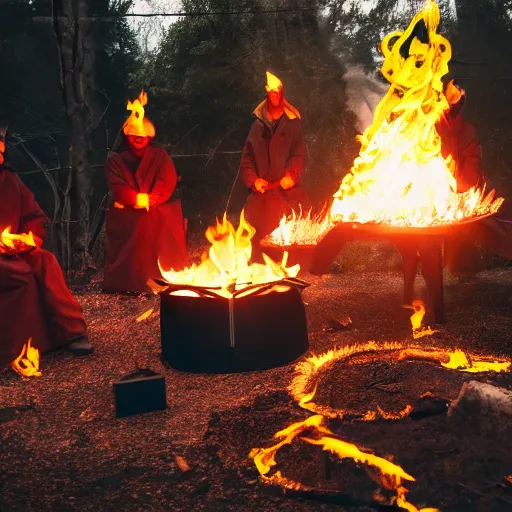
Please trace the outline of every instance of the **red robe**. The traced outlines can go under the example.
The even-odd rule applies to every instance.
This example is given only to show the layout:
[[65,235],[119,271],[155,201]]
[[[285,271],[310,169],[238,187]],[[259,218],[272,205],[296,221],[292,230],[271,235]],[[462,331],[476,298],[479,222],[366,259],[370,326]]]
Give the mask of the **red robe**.
[[[179,270],[188,265],[189,261],[186,247],[184,225],[180,200],[169,200],[177,184],[177,175],[172,161],[164,149],[148,146],[139,162],[128,150],[120,152],[111,152],[108,156],[106,164],[106,178],[114,200],[125,208],[112,208],[107,211],[106,224],[106,233],[107,259],[103,286],[106,291],[148,291],[147,281],[151,278],[161,276],[158,266],[158,259],[163,268]],[[149,211],[134,208],[139,193],[149,194]]]
[[[245,219],[257,230],[253,240],[253,260],[261,261],[260,241],[277,228],[282,217],[301,212],[307,213],[311,208],[311,202],[301,186],[302,179],[307,163],[307,151],[301,121],[297,111],[286,102],[284,115],[273,125],[268,121],[263,101],[255,111],[256,118],[245,143],[241,158],[239,177],[250,192],[247,198],[244,211]],[[257,177],[266,180],[270,187],[262,194],[255,190],[254,184]],[[288,173],[296,184],[286,191],[278,183]]]
[[[32,338],[32,345],[42,352],[68,344],[86,334],[86,325],[81,306],[71,294],[65,282],[61,268],[54,255],[46,250],[38,248],[30,252],[16,255],[0,255],[0,368],[8,365],[21,351],[28,338]],[[32,193],[22,182],[16,173],[0,166],[0,231],[11,225],[11,233],[27,233],[31,231],[42,240],[45,236],[47,218],[35,201]]]

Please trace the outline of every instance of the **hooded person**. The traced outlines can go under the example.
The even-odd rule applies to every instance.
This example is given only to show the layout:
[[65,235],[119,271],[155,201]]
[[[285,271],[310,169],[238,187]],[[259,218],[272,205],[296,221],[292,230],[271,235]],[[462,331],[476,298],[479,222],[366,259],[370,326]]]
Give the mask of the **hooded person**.
[[303,133],[300,113],[288,102],[284,95],[282,81],[270,72],[266,72],[267,81],[266,86],[267,97],[254,110],[255,120],[251,128],[243,149],[238,175],[249,192],[245,206],[245,219],[257,230],[253,242],[253,259],[259,259],[260,251],[259,242],[277,227],[281,218],[295,212],[308,211],[312,205],[300,184],[307,165],[307,150]]
[[[464,90],[454,85],[453,79],[448,85],[445,93],[451,108],[444,113],[436,128],[442,140],[443,157],[451,156],[454,174],[457,181],[457,192],[464,192],[473,187],[482,187],[485,182],[481,167],[481,151],[476,130],[472,124],[465,119],[462,113],[466,98],[466,94]],[[490,252],[507,259],[512,259],[512,230],[510,214],[504,213],[503,208],[495,217],[471,223],[452,235],[447,236],[445,242],[445,263],[451,274],[458,277],[470,277],[484,269],[484,263],[478,245]]]
[[0,367],[4,367],[14,360],[21,352],[24,344],[31,338],[33,347],[42,352],[61,347],[66,347],[76,355],[87,355],[94,351],[88,340],[86,324],[81,306],[71,294],[65,280],[60,265],[53,254],[41,248],[46,232],[47,217],[36,202],[32,193],[13,170],[4,163],[6,146],[5,141],[7,123],[0,123],[0,330]]
[[160,276],[159,261],[163,269],[182,270],[189,262],[186,246],[184,223],[180,200],[171,198],[175,190],[178,179],[174,164],[165,150],[152,143],[155,136],[155,127],[145,116],[144,107],[147,103],[147,94],[143,91],[134,102],[129,101],[127,107],[131,114],[124,124],[116,147],[108,155],[105,168],[107,183],[112,195],[113,207],[108,209],[106,217],[106,263],[103,286],[106,292],[149,292],[147,281],[151,278]]

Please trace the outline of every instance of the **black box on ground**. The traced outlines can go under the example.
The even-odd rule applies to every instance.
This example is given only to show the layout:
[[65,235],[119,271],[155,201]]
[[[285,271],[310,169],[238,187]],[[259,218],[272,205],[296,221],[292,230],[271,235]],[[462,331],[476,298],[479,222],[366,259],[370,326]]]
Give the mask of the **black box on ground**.
[[164,376],[156,373],[151,370],[141,369],[130,375],[124,377],[114,384],[114,395],[117,418],[157,411],[165,410],[167,407],[166,399],[165,380]]

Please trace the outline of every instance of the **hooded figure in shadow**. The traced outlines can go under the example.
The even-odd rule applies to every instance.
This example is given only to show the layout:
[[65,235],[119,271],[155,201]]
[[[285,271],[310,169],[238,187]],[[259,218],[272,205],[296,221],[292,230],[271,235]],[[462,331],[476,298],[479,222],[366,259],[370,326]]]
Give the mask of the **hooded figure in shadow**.
[[266,98],[254,110],[255,120],[251,128],[243,149],[237,181],[241,181],[249,193],[245,205],[245,219],[257,230],[253,240],[253,260],[261,261],[260,241],[278,227],[281,217],[310,210],[311,204],[300,184],[307,165],[307,150],[303,133],[300,112],[285,99],[282,81],[271,73],[267,71]]

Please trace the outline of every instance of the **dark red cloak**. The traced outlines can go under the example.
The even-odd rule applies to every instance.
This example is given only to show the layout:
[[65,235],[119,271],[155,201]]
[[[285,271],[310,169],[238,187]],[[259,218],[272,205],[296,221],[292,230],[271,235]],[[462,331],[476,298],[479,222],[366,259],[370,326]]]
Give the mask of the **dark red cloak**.
[[[189,264],[186,246],[183,218],[180,201],[170,199],[176,187],[177,175],[172,160],[164,149],[149,146],[140,160],[132,171],[133,158],[127,150],[119,152],[111,152],[108,156],[106,164],[106,178],[114,200],[125,208],[112,208],[107,211],[106,223],[107,247],[107,259],[103,286],[106,291],[148,291],[147,280],[159,276],[158,259],[164,268],[180,270]],[[149,211],[134,208],[138,193],[145,193],[149,195]]]
[[[282,117],[276,121],[273,128],[268,121],[261,104],[255,111],[256,119],[253,124],[243,149],[240,166],[239,177],[250,192],[245,205],[245,219],[257,230],[253,242],[258,242],[273,231],[278,226],[281,219],[284,215],[288,216],[294,211],[298,214],[302,211],[306,213],[311,209],[311,203],[301,185],[302,178],[307,164],[307,151],[301,121],[296,115],[284,113]],[[253,186],[256,178],[261,178],[267,181],[271,188],[262,194],[256,191]],[[286,191],[278,184],[285,174],[290,174],[296,185]],[[253,251],[258,251],[257,244],[253,243]]]
[[[32,346],[44,352],[50,349],[65,345],[86,334],[86,325],[81,306],[71,294],[67,286],[60,266],[53,254],[45,250],[38,248],[30,252],[14,255],[0,255],[0,367],[4,367],[19,355],[28,338],[32,338]],[[0,231],[11,225],[11,233],[27,233],[31,231],[42,240],[45,236],[47,218],[35,201],[32,193],[22,182],[16,173],[4,167],[0,169]]]

